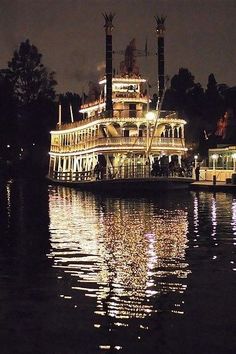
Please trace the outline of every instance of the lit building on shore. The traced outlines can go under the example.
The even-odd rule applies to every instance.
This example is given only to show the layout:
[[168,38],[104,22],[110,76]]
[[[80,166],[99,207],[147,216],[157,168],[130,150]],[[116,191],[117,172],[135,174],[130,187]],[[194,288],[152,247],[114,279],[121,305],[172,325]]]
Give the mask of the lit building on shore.
[[201,168],[201,180],[212,181],[213,177],[214,175],[217,181],[224,182],[228,180],[232,181],[232,177],[234,179],[233,183],[235,183],[236,181],[233,175],[236,174],[236,146],[228,145],[223,145],[216,148],[212,148],[208,150],[208,162],[207,167],[203,166]]

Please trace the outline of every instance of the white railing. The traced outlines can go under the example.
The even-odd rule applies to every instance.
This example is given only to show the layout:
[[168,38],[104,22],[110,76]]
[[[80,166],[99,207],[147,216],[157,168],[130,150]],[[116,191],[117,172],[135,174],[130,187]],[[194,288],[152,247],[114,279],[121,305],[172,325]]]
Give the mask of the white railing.
[[178,170],[170,172],[168,165],[162,166],[159,170],[158,174],[154,174],[151,166],[147,164],[147,165],[140,164],[138,165],[122,165],[118,167],[114,168],[110,168],[106,169],[105,167],[95,172],[93,171],[87,171],[77,172],[67,171],[65,172],[53,171],[49,177],[59,181],[72,182],[86,181],[105,180],[130,179],[151,178],[159,177],[177,178],[192,178],[188,173],[188,171]]
[[[141,110],[140,110],[118,109],[120,110],[114,110],[111,112],[108,111],[102,112],[93,116],[85,118],[82,120],[71,123],[63,124],[57,127],[56,129],[60,131],[61,130],[72,129],[81,127],[92,122],[98,121],[101,123],[107,123],[108,121],[112,122],[117,121],[123,121],[123,119],[131,120],[135,119],[133,118],[140,119],[146,121],[145,114],[148,112]],[[184,122],[184,121],[176,116],[176,112],[172,111],[160,111],[160,118],[158,119],[163,119],[163,121],[166,119],[170,118],[174,119],[179,122]]]
[[[78,144],[60,146],[54,145],[51,146],[51,152],[75,152],[88,149],[99,147],[104,147],[104,149],[113,147],[115,149],[119,147],[127,147],[127,149],[133,148],[135,150],[136,146],[140,151],[140,147],[143,147],[144,151],[147,147],[147,137],[140,137],[134,136],[132,137],[103,137],[82,142]],[[152,144],[152,148],[164,147],[183,148],[185,147],[185,140],[181,138],[172,138],[154,137]]]

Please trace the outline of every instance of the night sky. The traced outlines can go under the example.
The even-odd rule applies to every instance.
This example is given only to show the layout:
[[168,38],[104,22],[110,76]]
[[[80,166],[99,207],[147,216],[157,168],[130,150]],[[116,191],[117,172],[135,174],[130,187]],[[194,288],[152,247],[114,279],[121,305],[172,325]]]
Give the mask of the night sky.
[[[0,68],[4,68],[12,56],[13,50],[17,48],[20,42],[28,38],[36,46],[43,55],[43,62],[48,69],[56,72],[57,88],[58,92],[70,91],[80,93],[87,90],[89,80],[96,81],[101,78],[104,72],[105,47],[104,22],[101,12],[115,12],[113,39],[113,50],[123,50],[132,38],[136,38],[137,49],[144,49],[146,37],[148,40],[148,51],[156,53],[156,39],[154,15],[166,15],[165,57],[166,61],[166,73],[171,77],[182,67],[188,68],[195,77],[195,81],[200,83],[205,87],[209,74],[213,72],[218,83],[225,83],[230,86],[236,86],[236,0],[230,0],[0,0],[0,41],[1,45]],[[155,86],[157,71],[157,59],[154,55],[147,58],[137,58],[141,74],[148,77],[151,85]],[[122,58],[119,54],[114,56],[114,67],[118,68]]]

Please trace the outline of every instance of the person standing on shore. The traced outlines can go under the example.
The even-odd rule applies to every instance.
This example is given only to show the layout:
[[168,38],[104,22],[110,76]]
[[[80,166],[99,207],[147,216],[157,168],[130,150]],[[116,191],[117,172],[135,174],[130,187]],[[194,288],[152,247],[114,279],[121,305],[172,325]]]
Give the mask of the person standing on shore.
[[198,164],[195,169],[195,177],[196,181],[199,181],[200,173],[200,167]]

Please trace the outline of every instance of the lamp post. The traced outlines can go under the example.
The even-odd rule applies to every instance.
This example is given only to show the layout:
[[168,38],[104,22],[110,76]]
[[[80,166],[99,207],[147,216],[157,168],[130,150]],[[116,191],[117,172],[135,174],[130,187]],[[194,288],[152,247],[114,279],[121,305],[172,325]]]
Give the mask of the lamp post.
[[218,160],[218,154],[214,154],[212,155],[213,167],[213,185],[217,184],[216,183],[216,171],[215,173],[217,158]]
[[216,162],[218,158],[218,154],[214,154],[212,155],[213,165],[213,170],[215,174],[216,165]]
[[235,173],[236,169],[236,153],[234,153],[232,154],[233,162],[233,170]]
[[[156,117],[156,116],[155,112],[151,111],[148,111],[146,114],[147,126],[146,143],[146,163],[148,166],[148,176],[150,176],[151,169],[150,166],[149,152],[151,147],[152,138],[152,136],[150,141],[150,122],[154,121]],[[145,166],[145,170],[146,172],[146,168]]]
[[197,165],[198,155],[194,155],[194,168],[192,170],[192,176],[194,176],[197,181],[196,173],[196,171]]
[[147,127],[147,139],[146,137],[147,142],[146,140],[147,146],[147,152],[148,154],[149,147],[150,131],[149,132],[150,128],[149,123],[153,121],[154,121],[154,120],[156,116],[154,112],[153,111],[149,111],[146,113]]

